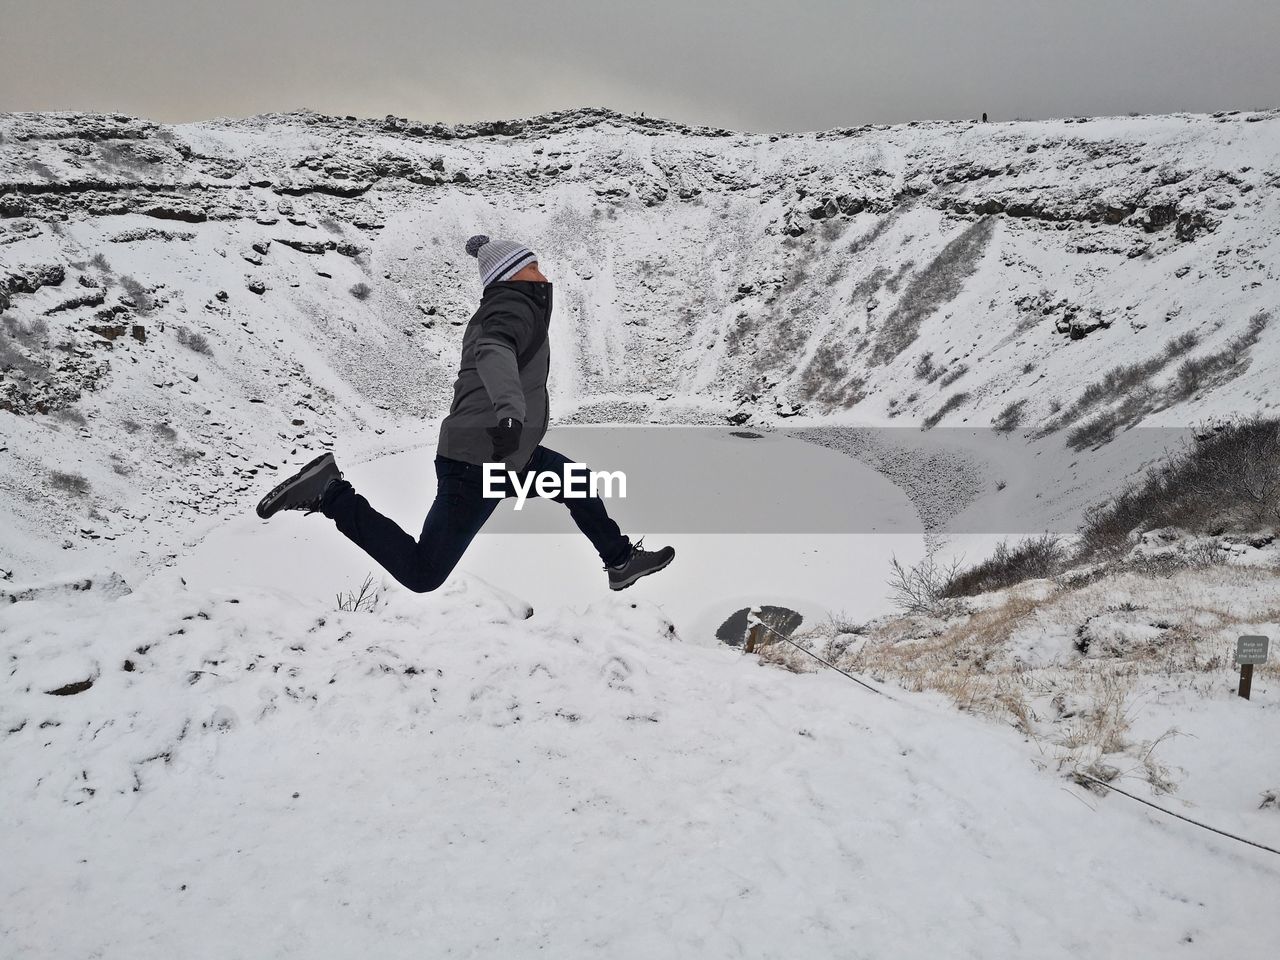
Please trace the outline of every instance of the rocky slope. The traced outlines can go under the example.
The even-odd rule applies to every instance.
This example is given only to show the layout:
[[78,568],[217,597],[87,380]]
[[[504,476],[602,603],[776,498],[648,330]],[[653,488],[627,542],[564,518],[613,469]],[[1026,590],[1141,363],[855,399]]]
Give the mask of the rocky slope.
[[[171,126],[115,115],[15,114],[0,116],[0,491],[0,578],[75,566],[57,547],[93,552],[148,525],[168,529],[244,505],[286,458],[335,442],[356,456],[420,442],[450,389],[457,344],[477,293],[474,266],[460,245],[474,231],[526,239],[558,285],[552,384],[560,419],[644,421],[1001,426],[1086,451],[1134,424],[1182,424],[1223,411],[1271,407],[1269,357],[1276,356],[1277,217],[1280,212],[1280,112],[985,124],[926,123],[781,135],[743,134],[581,109],[518,121],[452,127],[299,113]],[[153,561],[178,547],[129,542],[135,558]]]

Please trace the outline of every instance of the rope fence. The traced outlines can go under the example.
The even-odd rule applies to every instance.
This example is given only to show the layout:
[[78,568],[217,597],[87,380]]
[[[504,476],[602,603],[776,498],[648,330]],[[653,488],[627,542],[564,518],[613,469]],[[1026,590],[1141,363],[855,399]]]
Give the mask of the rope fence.
[[[1073,774],[1077,781],[1088,781],[1178,819],[1214,833],[1280,856],[1280,850],[1209,825],[1168,809],[1081,771],[1077,770]],[[748,622],[751,628],[759,626],[804,654],[856,683],[863,688],[877,695],[896,702],[896,699],[792,640],[771,627],[757,616],[754,610],[749,615]],[[749,636],[747,652],[755,652],[756,644],[754,636]]]

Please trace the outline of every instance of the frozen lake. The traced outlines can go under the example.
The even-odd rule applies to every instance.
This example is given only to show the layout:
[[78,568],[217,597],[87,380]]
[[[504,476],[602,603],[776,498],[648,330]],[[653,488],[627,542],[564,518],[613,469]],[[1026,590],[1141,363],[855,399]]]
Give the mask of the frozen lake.
[[[751,439],[722,428],[637,429],[564,427],[552,429],[543,443],[596,470],[623,470],[628,478],[627,498],[609,500],[610,512],[631,537],[646,536],[646,546],[673,545],[678,554],[670,567],[615,596],[659,605],[686,642],[711,644],[717,626],[739,607],[767,603],[793,607],[810,619],[838,612],[862,620],[891,610],[885,582],[891,555],[911,564],[923,555],[924,545],[917,514],[905,494],[875,470],[842,453],[773,433]],[[177,562],[178,571],[192,584],[234,589],[238,585],[273,586],[332,606],[336,592],[354,589],[367,573],[384,576],[372,561],[319,515],[283,514],[266,523],[251,515],[226,522]],[[496,512],[457,568],[529,602],[538,617],[562,607],[581,608],[610,595],[599,559],[561,505],[533,499],[519,512],[509,498]],[[354,485],[377,508],[416,536],[435,493],[434,447],[425,447],[361,464],[339,462]]]

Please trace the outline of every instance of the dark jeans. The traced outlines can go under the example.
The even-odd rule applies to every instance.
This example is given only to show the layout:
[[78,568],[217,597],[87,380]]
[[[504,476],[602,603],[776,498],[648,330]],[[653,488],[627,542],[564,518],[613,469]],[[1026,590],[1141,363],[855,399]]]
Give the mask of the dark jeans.
[[[501,500],[483,496],[483,468],[478,465],[436,456],[437,494],[417,540],[392,521],[379,513],[346,481],[338,481],[325,497],[322,513],[334,520],[339,530],[367,553],[405,587],[416,592],[429,592],[442,585]],[[552,499],[567,506],[576,525],[590,540],[606,566],[621,563],[630,553],[630,541],[608,515],[600,498],[566,498],[558,494]],[[568,457],[539,445],[521,475],[522,487],[528,472],[555,471],[562,476]],[[515,495],[509,484],[503,484],[507,496]],[[536,489],[531,487],[527,496],[536,497]]]

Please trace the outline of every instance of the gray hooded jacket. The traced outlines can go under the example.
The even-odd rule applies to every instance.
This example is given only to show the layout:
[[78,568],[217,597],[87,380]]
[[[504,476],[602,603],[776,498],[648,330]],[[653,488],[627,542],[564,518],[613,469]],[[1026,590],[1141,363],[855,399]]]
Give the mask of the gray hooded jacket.
[[552,284],[531,281],[501,281],[486,286],[479,307],[464,330],[459,370],[450,411],[441,424],[437,455],[474,464],[492,463],[492,440],[485,431],[509,416],[523,424],[519,447],[505,462],[508,469],[523,470],[548,429],[549,405],[546,384],[549,368],[548,329],[552,306]]

